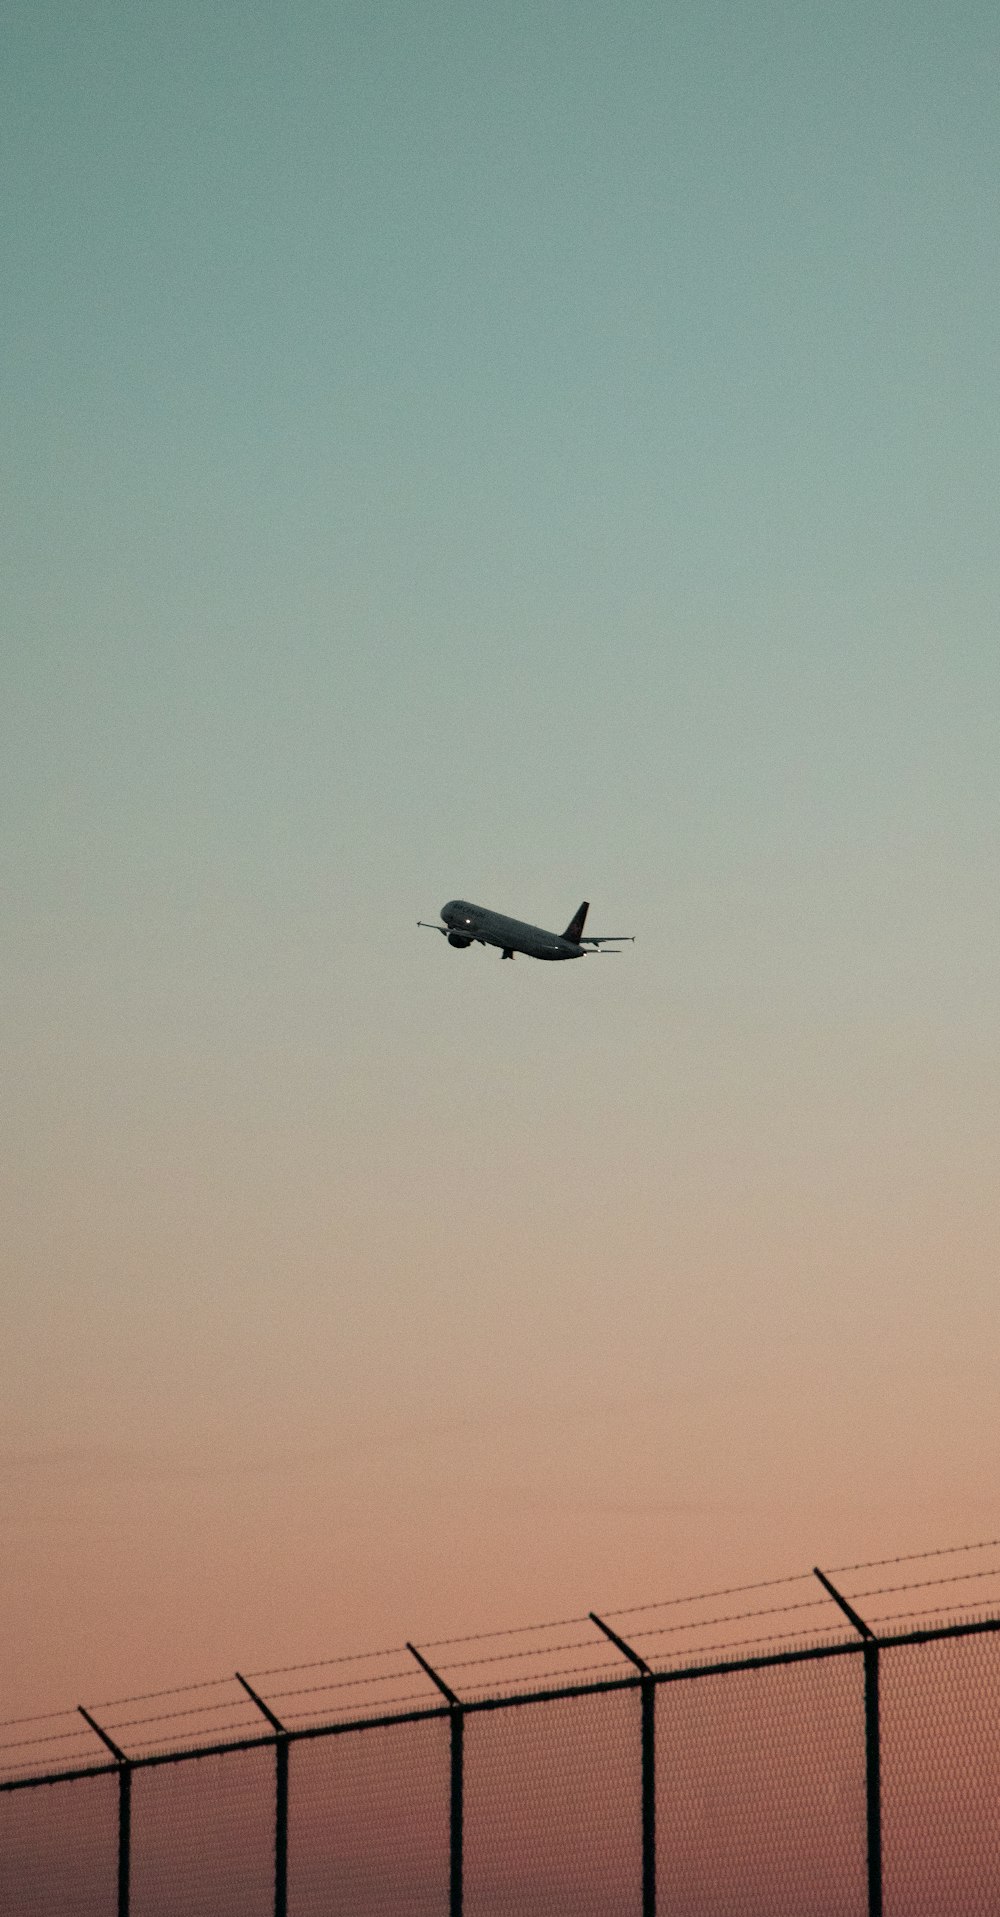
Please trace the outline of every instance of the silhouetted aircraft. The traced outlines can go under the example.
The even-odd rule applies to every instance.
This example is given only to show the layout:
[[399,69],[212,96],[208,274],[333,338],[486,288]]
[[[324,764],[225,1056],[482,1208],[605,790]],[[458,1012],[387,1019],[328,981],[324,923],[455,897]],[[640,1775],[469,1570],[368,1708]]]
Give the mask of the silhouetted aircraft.
[[583,929],[590,902],[583,902],[561,936],[463,900],[448,901],[441,909],[442,925],[418,921],[420,927],[438,930],[454,948],[464,949],[475,943],[500,947],[503,959],[511,959],[518,953],[544,960],[565,960],[599,952],[603,946],[634,942],[634,935],[583,936]]

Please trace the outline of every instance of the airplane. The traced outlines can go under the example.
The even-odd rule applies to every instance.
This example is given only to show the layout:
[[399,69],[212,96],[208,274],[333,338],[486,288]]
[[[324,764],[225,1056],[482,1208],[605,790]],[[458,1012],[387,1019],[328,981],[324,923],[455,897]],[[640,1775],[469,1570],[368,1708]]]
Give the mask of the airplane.
[[500,947],[503,959],[513,959],[516,952],[542,960],[566,960],[601,952],[602,946],[634,941],[634,935],[583,936],[583,928],[589,907],[589,901],[583,901],[562,936],[460,899],[448,901],[441,909],[442,924],[418,921],[418,926],[439,931],[453,948],[464,949],[475,943]]

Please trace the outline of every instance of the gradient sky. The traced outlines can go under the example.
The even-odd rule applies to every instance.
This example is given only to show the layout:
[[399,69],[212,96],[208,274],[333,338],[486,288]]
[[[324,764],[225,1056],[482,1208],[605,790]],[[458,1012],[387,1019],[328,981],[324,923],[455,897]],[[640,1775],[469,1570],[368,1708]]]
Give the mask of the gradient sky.
[[[999,733],[997,368],[1000,363],[1000,17],[986,1],[639,0],[203,3],[21,0],[0,28],[2,194],[4,1321],[0,1358],[0,1590],[6,1715],[196,1677],[996,1534]],[[615,965],[550,967],[451,949],[414,925],[458,894],[559,929],[586,895],[594,930],[637,934]]]

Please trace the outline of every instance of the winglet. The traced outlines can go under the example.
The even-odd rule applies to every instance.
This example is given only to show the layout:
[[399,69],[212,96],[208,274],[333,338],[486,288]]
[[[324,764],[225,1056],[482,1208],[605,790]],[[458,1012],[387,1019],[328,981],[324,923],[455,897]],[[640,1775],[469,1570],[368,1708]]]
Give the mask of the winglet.
[[589,902],[585,900],[581,904],[577,912],[563,934],[564,939],[575,943],[579,942],[589,908]]

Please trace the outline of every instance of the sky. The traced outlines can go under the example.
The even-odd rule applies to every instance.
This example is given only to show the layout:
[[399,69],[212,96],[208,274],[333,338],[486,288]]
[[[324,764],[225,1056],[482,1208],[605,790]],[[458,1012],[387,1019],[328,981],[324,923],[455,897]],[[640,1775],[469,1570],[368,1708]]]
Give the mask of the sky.
[[[6,1715],[244,1668],[551,1616],[999,1533],[995,1475],[1000,737],[997,407],[1000,19],[985,2],[497,1],[79,4],[14,0],[0,28],[2,623],[3,1340],[0,1344],[0,1578]],[[504,964],[416,929],[457,895],[560,930],[586,896],[591,929],[637,935],[613,965]]]

